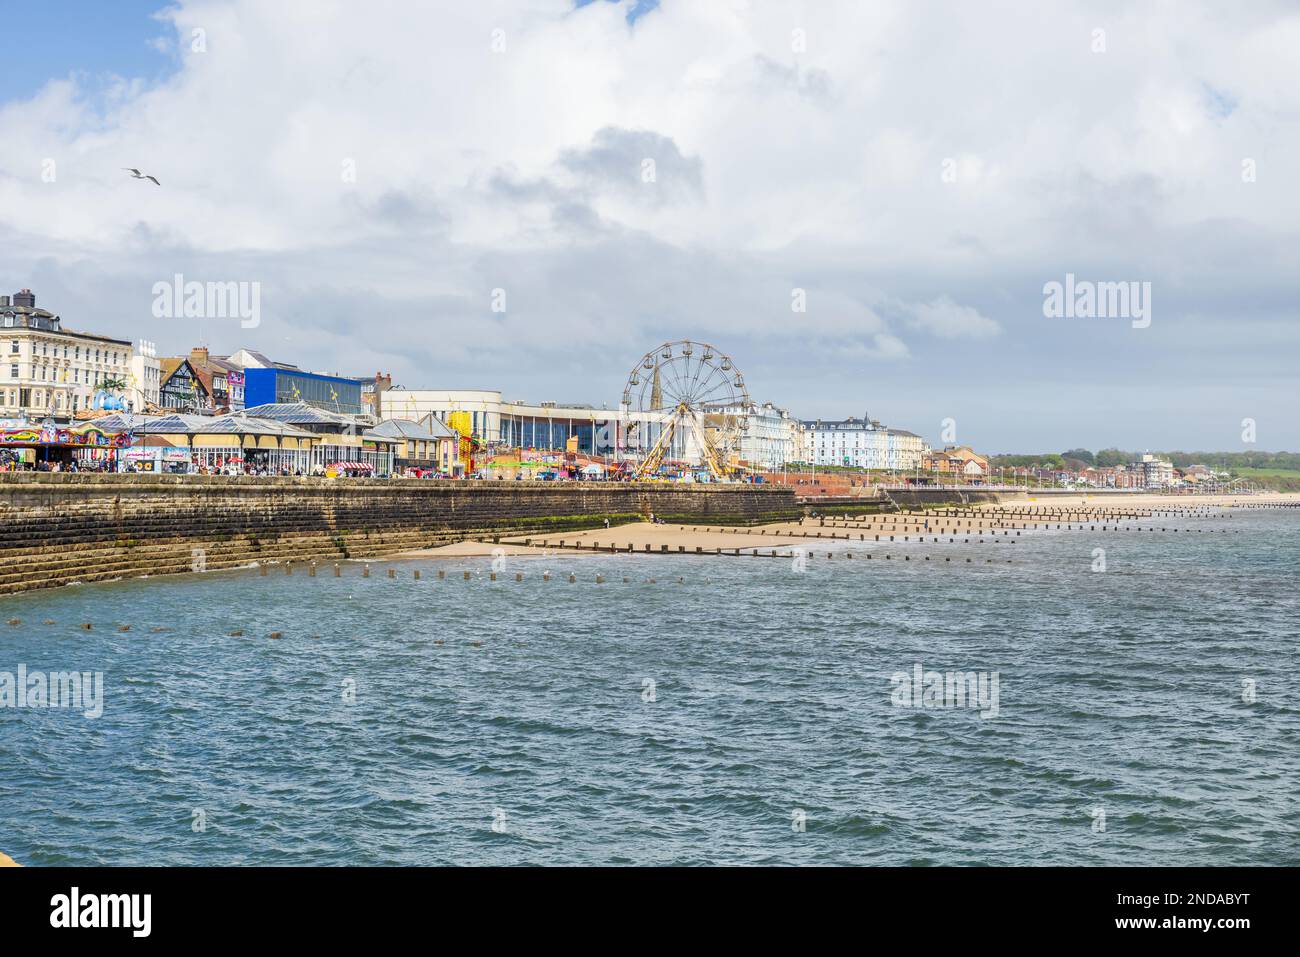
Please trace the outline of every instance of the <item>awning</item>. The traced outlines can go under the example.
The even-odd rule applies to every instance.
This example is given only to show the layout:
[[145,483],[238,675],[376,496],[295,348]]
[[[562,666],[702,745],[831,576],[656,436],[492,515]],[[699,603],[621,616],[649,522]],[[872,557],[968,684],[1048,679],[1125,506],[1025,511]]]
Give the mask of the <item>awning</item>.
[[368,463],[354,462],[337,462],[329,465],[328,468],[339,469],[368,470],[373,470],[374,466]]

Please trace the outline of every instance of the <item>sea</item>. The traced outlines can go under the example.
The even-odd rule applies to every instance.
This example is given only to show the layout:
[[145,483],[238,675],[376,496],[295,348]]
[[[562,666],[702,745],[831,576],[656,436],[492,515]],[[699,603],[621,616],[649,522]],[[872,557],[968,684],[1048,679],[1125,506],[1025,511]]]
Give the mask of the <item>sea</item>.
[[[1300,510],[1230,509],[1216,515],[1132,520],[1125,528],[1026,531],[987,542],[814,543],[806,557],[576,554],[402,560],[342,563],[341,573],[244,569],[76,585],[0,598],[0,850],[25,865],[1291,865],[1300,864]],[[19,669],[26,675],[84,674],[83,697],[19,701]]]

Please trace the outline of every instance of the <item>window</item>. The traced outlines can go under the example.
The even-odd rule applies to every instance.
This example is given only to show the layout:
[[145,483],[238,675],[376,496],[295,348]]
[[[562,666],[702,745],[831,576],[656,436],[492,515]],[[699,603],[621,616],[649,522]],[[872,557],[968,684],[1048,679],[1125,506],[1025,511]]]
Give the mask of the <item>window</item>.
[[18,354],[20,350],[20,345],[18,340],[11,341],[11,354]]
[[17,379],[19,376],[19,366],[16,364],[12,364],[10,367],[10,377]]

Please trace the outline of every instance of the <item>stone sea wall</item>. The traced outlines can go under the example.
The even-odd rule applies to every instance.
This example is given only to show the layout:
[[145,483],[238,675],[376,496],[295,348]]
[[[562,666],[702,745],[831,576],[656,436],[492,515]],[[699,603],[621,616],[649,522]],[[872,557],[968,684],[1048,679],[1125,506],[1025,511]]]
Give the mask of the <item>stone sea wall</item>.
[[796,519],[803,513],[790,489],[759,486],[693,486],[613,483],[467,482],[407,480],[0,473],[0,594],[64,584],[137,576],[229,568],[257,561],[310,560],[324,561],[375,556],[473,538],[595,527],[656,516],[681,524],[747,524]]

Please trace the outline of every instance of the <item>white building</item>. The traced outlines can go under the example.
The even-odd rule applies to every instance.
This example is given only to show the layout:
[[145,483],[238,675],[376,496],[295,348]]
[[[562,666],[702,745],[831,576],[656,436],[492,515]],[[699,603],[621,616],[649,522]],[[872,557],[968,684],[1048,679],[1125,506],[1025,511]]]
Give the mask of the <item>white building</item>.
[[[577,437],[577,452],[615,457],[624,449],[648,450],[661,434],[671,416],[670,412],[651,413],[638,423],[634,414],[615,408],[545,401],[537,403],[504,400],[502,392],[491,390],[409,390],[399,386],[378,392],[382,417],[418,420],[429,415],[446,424],[452,412],[468,414],[472,434],[486,446],[563,451],[570,437]],[[780,467],[793,450],[788,414],[770,405],[751,407],[747,450],[762,467]],[[693,462],[704,460],[697,429],[677,428],[665,458]],[[737,414],[738,409],[702,414],[699,426],[706,434],[722,415]]]
[[[738,458],[752,468],[763,470],[779,470],[790,462],[797,461],[799,423],[785,410],[779,408],[769,401],[760,405],[752,402],[747,411],[746,420],[747,427],[741,434]],[[723,410],[726,415],[743,415],[746,410],[738,408]]]
[[59,316],[37,307],[34,294],[26,288],[12,296],[0,296],[0,418],[52,419],[64,423],[70,422],[78,411],[94,408],[94,397],[100,390],[119,397],[128,389],[132,348],[130,341],[65,329]]
[[1173,484],[1174,472],[1172,462],[1161,459],[1149,453],[1142,456],[1141,462],[1132,464],[1129,468],[1134,471],[1141,471],[1143,482],[1146,488],[1165,487]]
[[160,407],[161,366],[157,357],[155,344],[144,340],[139,340],[130,361],[130,369],[125,397],[131,410],[140,413],[145,412],[150,405]]
[[380,392],[381,417],[419,420],[429,414],[445,424],[452,412],[468,413],[472,434],[485,444],[528,449],[564,450],[568,439],[577,435],[579,451],[594,454],[613,454],[619,437],[620,412],[616,409],[552,402],[531,403],[504,400],[500,390],[408,390],[399,386]]
[[920,436],[908,431],[884,427],[877,421],[866,416],[838,421],[805,421],[804,425],[808,432],[812,464],[842,466],[857,468],[906,471],[921,467],[923,458],[931,452],[930,448]]
[[786,424],[792,451],[791,463],[811,463],[813,457],[812,448],[812,431],[801,421],[792,417],[787,420]]

